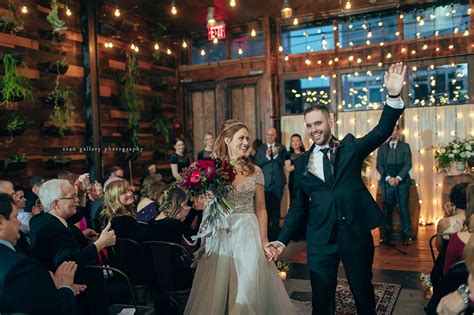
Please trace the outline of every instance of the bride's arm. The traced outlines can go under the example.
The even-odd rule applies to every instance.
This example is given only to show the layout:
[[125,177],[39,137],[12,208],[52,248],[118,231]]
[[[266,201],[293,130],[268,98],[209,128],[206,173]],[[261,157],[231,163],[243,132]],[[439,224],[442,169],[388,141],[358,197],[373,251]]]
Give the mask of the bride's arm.
[[[268,244],[267,229],[267,212],[265,203],[264,192],[264,187],[262,184],[258,183],[256,184],[255,195],[255,203],[256,215],[258,219],[260,231],[261,241],[264,246],[267,242]],[[261,170],[256,171],[260,171],[261,173]]]

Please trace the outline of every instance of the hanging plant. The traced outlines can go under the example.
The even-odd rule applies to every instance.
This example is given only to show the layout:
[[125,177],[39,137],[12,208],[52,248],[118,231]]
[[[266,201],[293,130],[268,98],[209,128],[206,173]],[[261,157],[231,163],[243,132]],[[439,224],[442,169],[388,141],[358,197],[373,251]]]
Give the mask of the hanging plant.
[[17,69],[17,61],[12,54],[3,54],[4,73],[2,80],[1,87],[2,104],[4,104],[7,108],[11,107],[12,103],[24,100],[25,99],[29,100],[33,100],[33,96],[32,91],[31,84],[29,79],[20,75]]
[[69,67],[69,65],[66,59],[64,58],[62,59],[57,61],[53,63],[49,62],[43,63],[40,64],[40,67],[44,72],[56,74],[62,74],[66,73]]
[[47,167],[50,169],[55,169],[59,168],[68,167],[71,163],[72,160],[68,156],[63,154],[59,154],[54,156],[53,159],[49,159],[47,162]]
[[58,135],[62,137],[72,133],[76,129],[73,124],[77,119],[76,110],[72,98],[74,94],[69,86],[62,88],[59,87],[59,75],[57,75],[55,87],[46,98],[50,104],[55,104],[49,118],[49,125],[43,127],[42,132],[49,135]]
[[153,119],[151,123],[153,130],[154,131],[159,135],[163,136],[164,139],[166,143],[169,143],[170,128],[169,124],[169,120],[163,115],[162,102],[162,98],[160,97],[156,97],[153,103],[153,108],[152,112],[153,114]]
[[52,27],[52,29],[50,34],[51,38],[57,41],[58,42],[62,42],[65,38],[65,31],[67,30],[66,23],[62,20],[59,18],[58,11],[59,7],[57,1],[58,0],[51,0],[51,10],[47,17],[47,21],[49,22]]
[[8,136],[7,143],[11,143],[13,141],[13,137],[16,136],[23,134],[25,130],[26,124],[26,122],[23,117],[19,116],[14,112],[10,112],[8,115],[8,119],[5,125],[0,130],[0,135],[3,136]]
[[20,170],[25,168],[28,162],[28,160],[25,153],[20,154],[16,153],[17,154],[13,154],[8,158],[4,161],[4,170],[7,171],[15,171]]
[[54,89],[48,94],[44,100],[44,102],[48,105],[63,107],[67,103],[71,104],[71,106],[73,106],[71,102],[72,98],[75,94],[69,86],[65,86],[62,88],[59,87],[59,75],[56,76],[56,81]]
[[133,53],[127,53],[127,66],[124,74],[122,78],[121,95],[121,103],[124,110],[129,114],[128,117],[129,129],[126,134],[129,139],[130,146],[133,150],[129,152],[127,158],[134,160],[141,154],[138,145],[138,124],[140,117],[140,112],[143,105],[143,99],[137,88],[139,75],[139,72],[137,60]]
[[24,23],[20,16],[18,12],[18,4],[13,5],[11,1],[9,1],[9,11],[4,14],[0,15],[0,32],[6,33],[15,34],[21,31],[24,27]]

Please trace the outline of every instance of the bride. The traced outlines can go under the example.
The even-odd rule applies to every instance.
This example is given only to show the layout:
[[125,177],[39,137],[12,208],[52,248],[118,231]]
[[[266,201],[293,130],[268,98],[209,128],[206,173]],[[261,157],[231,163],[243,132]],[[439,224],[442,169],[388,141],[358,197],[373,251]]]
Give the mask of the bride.
[[264,178],[261,170],[246,159],[245,154],[249,146],[249,134],[248,129],[242,122],[235,120],[226,120],[222,126],[221,131],[216,140],[216,156],[222,159],[234,160],[237,175],[233,183],[234,189],[229,198],[234,206],[234,211],[226,218],[229,228],[208,237],[204,242],[211,241],[214,245],[208,253],[204,253],[197,263],[197,268],[189,298],[184,314],[243,314],[247,315],[254,314],[262,315],[267,314],[294,314],[295,310],[279,277],[274,263],[268,262],[263,249],[268,242],[267,235],[267,215],[264,198]]

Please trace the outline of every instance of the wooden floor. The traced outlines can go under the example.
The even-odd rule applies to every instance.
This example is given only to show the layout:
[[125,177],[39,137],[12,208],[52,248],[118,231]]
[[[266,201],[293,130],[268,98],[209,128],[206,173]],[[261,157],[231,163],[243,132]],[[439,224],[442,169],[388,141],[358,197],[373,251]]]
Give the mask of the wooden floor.
[[[401,241],[394,241],[394,243],[401,249],[407,252],[406,256],[391,247],[385,246],[377,247],[375,250],[373,269],[382,269],[430,273],[433,264],[429,247],[429,239],[435,232],[435,226],[431,225],[429,226],[420,226],[418,232],[418,236],[417,240],[414,240],[410,246],[403,246]],[[291,258],[291,262],[306,263],[306,248]],[[373,234],[374,238],[374,244],[379,245],[379,235],[378,230],[374,230]]]

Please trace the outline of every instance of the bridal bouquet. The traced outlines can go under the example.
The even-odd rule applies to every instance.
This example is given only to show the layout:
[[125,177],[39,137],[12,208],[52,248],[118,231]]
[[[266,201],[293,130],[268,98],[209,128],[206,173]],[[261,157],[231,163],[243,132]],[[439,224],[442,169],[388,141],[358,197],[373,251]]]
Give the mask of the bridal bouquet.
[[191,196],[199,198],[204,198],[208,201],[204,210],[202,222],[198,233],[194,239],[203,238],[216,234],[221,230],[229,228],[225,219],[233,210],[233,205],[228,199],[228,194],[233,190],[232,183],[235,178],[236,174],[234,167],[228,160],[214,159],[203,159],[192,163],[189,167],[182,170],[181,177],[177,184],[183,189],[187,191]]

